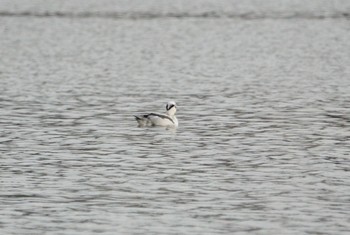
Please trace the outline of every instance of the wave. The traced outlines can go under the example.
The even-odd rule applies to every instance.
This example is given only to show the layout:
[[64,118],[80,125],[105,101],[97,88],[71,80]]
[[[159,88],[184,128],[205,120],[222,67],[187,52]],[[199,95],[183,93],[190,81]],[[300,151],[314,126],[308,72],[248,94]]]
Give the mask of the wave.
[[308,12],[269,12],[265,13],[251,12],[240,13],[220,12],[204,12],[196,13],[180,12],[176,13],[170,12],[164,13],[142,12],[63,12],[59,11],[53,12],[36,12],[24,11],[20,12],[0,11],[0,17],[28,17],[47,18],[51,17],[62,18],[99,18],[122,19],[133,19],[135,20],[171,18],[217,18],[240,19],[244,20],[265,19],[350,19],[350,12],[330,12],[326,13]]

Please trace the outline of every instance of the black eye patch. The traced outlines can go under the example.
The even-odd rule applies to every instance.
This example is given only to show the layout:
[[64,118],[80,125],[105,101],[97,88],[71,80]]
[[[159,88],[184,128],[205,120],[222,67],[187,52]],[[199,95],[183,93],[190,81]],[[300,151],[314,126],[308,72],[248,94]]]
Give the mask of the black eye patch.
[[175,106],[173,104],[169,106],[167,104],[167,110],[169,110],[173,107]]

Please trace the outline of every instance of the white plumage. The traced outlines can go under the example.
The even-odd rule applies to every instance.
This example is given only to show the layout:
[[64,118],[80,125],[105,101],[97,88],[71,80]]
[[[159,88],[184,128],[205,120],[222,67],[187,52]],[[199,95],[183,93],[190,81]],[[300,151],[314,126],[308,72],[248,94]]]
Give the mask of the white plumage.
[[171,101],[166,104],[166,114],[152,113],[141,115],[139,115],[135,116],[136,119],[139,125],[140,126],[144,127],[145,126],[158,126],[173,127],[177,127],[178,125],[178,121],[175,115],[177,107],[175,101]]

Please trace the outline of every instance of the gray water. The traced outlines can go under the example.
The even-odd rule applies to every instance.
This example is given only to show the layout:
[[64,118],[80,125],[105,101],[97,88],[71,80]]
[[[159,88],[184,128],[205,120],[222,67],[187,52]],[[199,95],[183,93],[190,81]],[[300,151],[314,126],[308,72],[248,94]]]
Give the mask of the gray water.
[[[283,4],[272,1],[246,1],[240,4],[236,1],[161,1],[53,1],[3,1],[0,6],[0,234],[349,234],[350,230],[350,42],[349,1],[289,1]],[[175,100],[179,107],[177,115],[180,127],[176,130],[137,127],[133,115],[145,112],[164,112],[167,100]]]

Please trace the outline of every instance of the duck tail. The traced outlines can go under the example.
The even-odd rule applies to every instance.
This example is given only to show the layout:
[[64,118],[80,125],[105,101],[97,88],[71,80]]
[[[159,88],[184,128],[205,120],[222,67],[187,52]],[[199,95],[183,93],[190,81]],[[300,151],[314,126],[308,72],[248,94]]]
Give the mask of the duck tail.
[[145,126],[147,121],[148,120],[146,120],[143,118],[139,116],[134,115],[135,118],[138,123],[139,126]]
[[138,116],[134,115],[135,119],[138,121],[142,119],[143,118],[141,118]]

